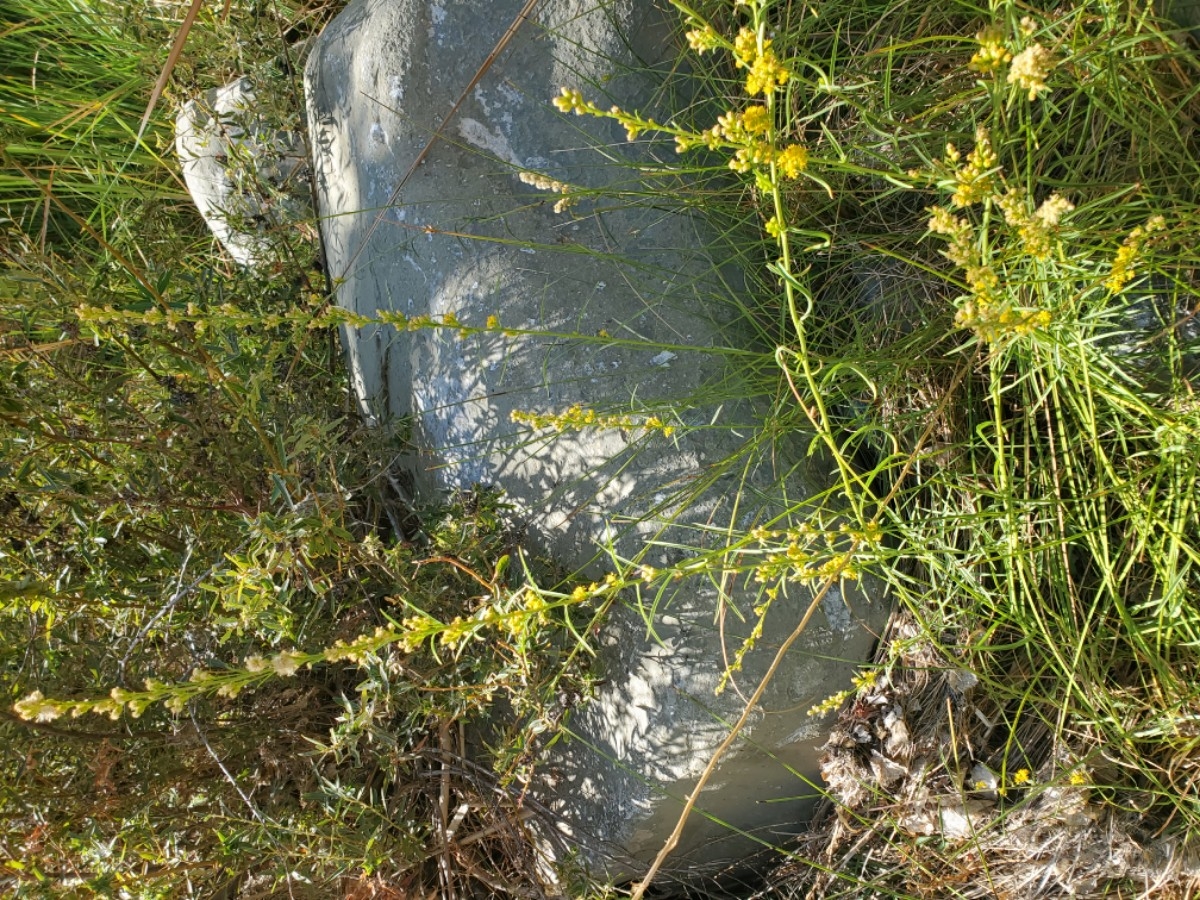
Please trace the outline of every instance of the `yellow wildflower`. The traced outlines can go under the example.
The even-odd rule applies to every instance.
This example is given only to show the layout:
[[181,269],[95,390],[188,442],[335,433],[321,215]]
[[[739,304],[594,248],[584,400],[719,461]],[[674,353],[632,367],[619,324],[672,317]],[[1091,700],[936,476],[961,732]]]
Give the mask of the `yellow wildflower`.
[[878,670],[865,670],[852,677],[851,682],[858,690],[862,691],[869,690],[874,687],[878,680],[879,674]]
[[931,216],[927,227],[931,232],[953,238],[970,230],[970,225],[963,217],[955,217],[946,207],[935,207],[929,209]]
[[448,648],[453,650],[459,645],[465,642],[471,635],[471,623],[461,617],[456,617],[445,629],[439,637],[440,643]]
[[991,296],[997,290],[999,279],[993,268],[988,265],[979,264],[967,266],[964,270],[967,282],[973,293],[981,297]]
[[587,102],[580,91],[563,87],[559,96],[553,99],[553,105],[563,113],[572,112],[578,115],[597,110],[594,105]]
[[1130,233],[1116,253],[1109,276],[1104,283],[1112,294],[1120,292],[1136,276],[1136,263],[1141,250],[1149,235],[1165,227],[1165,221],[1162,216],[1154,216],[1143,226],[1139,226]]
[[1013,59],[1007,79],[1008,84],[1014,84],[1027,91],[1029,101],[1035,101],[1039,94],[1047,90],[1046,78],[1053,67],[1053,58],[1049,50],[1037,43],[1033,43]]
[[1022,308],[1005,307],[995,302],[989,297],[980,295],[964,302],[956,315],[955,322],[961,327],[974,329],[984,342],[997,342],[1008,336],[1024,336],[1049,325],[1052,317],[1047,310],[1033,310]]
[[820,716],[837,709],[850,695],[852,691],[845,690],[836,693],[828,697],[820,703],[809,708],[807,715],[811,717]]
[[1014,785],[1026,785],[1031,783],[1031,774],[1030,770],[1026,768],[1023,768],[1014,773],[1012,781]]
[[970,61],[969,68],[973,70],[986,73],[995,71],[1013,59],[1012,55],[1004,44],[1003,32],[999,26],[993,25],[982,30],[975,36],[980,47]]
[[731,111],[719,115],[716,123],[711,131],[716,138],[734,141],[744,139],[742,119],[738,114]]
[[765,230],[770,236],[777,239],[782,235],[785,230],[785,226],[777,216],[772,216],[765,224]]
[[765,48],[762,53],[756,58],[751,66],[746,82],[746,91],[751,97],[761,93],[766,95],[787,83],[791,75],[790,71],[779,61],[773,51]]
[[1028,211],[1027,192],[1020,188],[1009,190],[997,199],[997,204],[1003,212],[1006,222],[1017,230],[1025,252],[1038,259],[1048,259],[1052,252],[1054,232],[1064,215],[1074,209],[1074,205],[1057,193],[1053,194],[1032,213]]
[[728,163],[730,169],[740,173],[747,173],[757,167],[766,166],[777,159],[777,152],[771,144],[765,141],[752,141],[738,148]]
[[41,692],[35,690],[24,698],[15,703],[13,709],[22,720],[43,723],[55,720],[61,715],[62,710],[58,703],[45,699]]
[[689,31],[685,35],[690,48],[699,54],[714,50],[720,46],[721,42],[719,37],[711,26],[706,25]]
[[791,179],[798,178],[800,174],[807,167],[809,155],[805,148],[797,144],[792,144],[785,148],[778,156],[776,162],[785,177]]
[[982,201],[993,194],[998,159],[990,143],[990,135],[985,126],[978,126],[976,133],[976,145],[968,156],[966,165],[955,173],[955,181],[956,189],[951,199],[954,206],[965,207]]
[[1084,766],[1072,771],[1069,777],[1069,783],[1074,786],[1080,786],[1088,784],[1090,780],[1090,774]]
[[769,112],[766,106],[757,104],[749,107],[741,114],[741,125],[745,132],[751,134],[767,134],[771,128],[771,121]]
[[[736,65],[740,68],[750,66],[758,54],[758,46],[756,33],[748,28],[742,28],[734,39],[734,55]],[[771,41],[764,41],[764,49],[769,48]]]
[[560,193],[566,193],[570,190],[570,186],[562,182],[558,181],[536,172],[528,171],[524,171],[518,174],[519,180],[523,183],[534,187],[540,190],[545,190]]
[[1034,214],[1046,224],[1050,226],[1058,225],[1063,215],[1075,209],[1074,205],[1055,192],[1042,204]]
[[298,671],[303,658],[300,654],[289,651],[283,651],[271,659],[270,663],[273,670],[278,676],[287,677],[293,675]]

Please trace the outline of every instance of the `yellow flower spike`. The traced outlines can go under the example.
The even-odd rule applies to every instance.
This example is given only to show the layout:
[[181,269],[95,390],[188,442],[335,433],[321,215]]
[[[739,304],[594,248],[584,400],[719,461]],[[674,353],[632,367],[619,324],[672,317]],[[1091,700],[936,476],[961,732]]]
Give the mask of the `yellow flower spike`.
[[559,96],[553,99],[553,105],[563,113],[573,112],[577,115],[581,115],[585,112],[591,111],[593,107],[585,101],[580,91],[563,87]]
[[1136,264],[1142,249],[1149,235],[1164,228],[1166,220],[1159,214],[1151,218],[1145,225],[1135,228],[1125,240],[1115,255],[1109,275],[1104,284],[1112,294],[1120,293],[1136,276]]
[[851,680],[853,685],[860,691],[869,690],[875,686],[878,680],[879,674],[878,670],[867,670],[861,672],[857,675],[853,676]]
[[960,217],[956,217],[947,209],[943,207],[934,207],[929,210],[931,217],[927,227],[933,233],[950,237],[955,237],[964,232],[969,231],[970,227],[966,220]]
[[62,710],[58,704],[51,700],[47,700],[40,691],[35,691],[13,705],[14,712],[23,720],[43,723],[53,721],[60,717]]
[[998,158],[994,151],[990,142],[990,133],[986,127],[978,126],[976,133],[976,144],[967,158],[966,164],[955,173],[955,191],[951,199],[953,206],[965,207],[984,201],[995,194],[995,177],[998,165]]
[[807,711],[807,715],[811,717],[819,716],[835,710],[840,707],[845,700],[850,696],[851,691],[845,690],[836,693],[828,697],[820,703],[813,706]]

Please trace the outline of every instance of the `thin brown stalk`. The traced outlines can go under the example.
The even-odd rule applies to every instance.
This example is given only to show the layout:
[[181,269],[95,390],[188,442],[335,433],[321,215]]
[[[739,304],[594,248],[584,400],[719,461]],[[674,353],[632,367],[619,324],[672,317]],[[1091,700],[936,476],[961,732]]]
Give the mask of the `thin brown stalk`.
[[189,34],[194,24],[203,0],[192,0],[191,5],[177,34],[160,75],[153,89],[146,109],[139,124],[136,139],[140,142],[154,110],[181,54]]

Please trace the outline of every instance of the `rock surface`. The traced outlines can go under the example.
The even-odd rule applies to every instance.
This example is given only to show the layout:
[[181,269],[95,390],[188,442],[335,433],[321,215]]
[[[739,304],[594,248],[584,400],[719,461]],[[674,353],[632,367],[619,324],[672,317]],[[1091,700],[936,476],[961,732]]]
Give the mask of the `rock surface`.
[[[594,101],[657,115],[664,69],[676,59],[666,18],[649,0],[557,0],[540,6],[486,73],[395,197],[394,191],[523,6],[522,0],[356,0],[328,27],[312,51],[305,81],[323,237],[340,304],[366,316],[382,309],[485,328],[493,315],[501,326],[464,336],[452,328],[363,327],[344,335],[353,383],[367,414],[380,421],[412,416],[416,481],[426,490],[491,485],[502,487],[524,518],[530,551],[594,576],[606,570],[609,552],[661,569],[724,544],[726,533],[777,520],[825,476],[804,457],[805,437],[763,433],[765,405],[738,375],[754,355],[726,273],[716,271],[704,248],[711,237],[641,173],[653,155],[610,123],[561,115],[548,101],[564,86],[581,89]],[[717,574],[672,580],[659,598],[653,636],[633,610],[618,610],[594,642],[607,683],[569,722],[574,739],[557,745],[533,794],[555,811],[591,866],[617,880],[639,875],[667,838],[699,774],[743,706],[737,690],[713,694],[725,664],[751,629],[761,586]],[[708,871],[762,843],[776,844],[800,828],[816,790],[821,722],[805,716],[808,707],[847,687],[887,614],[884,598],[834,590],[787,658],[743,737],[721,764],[671,861],[676,870]],[[763,636],[735,683],[748,694],[811,597],[793,583],[770,611]],[[559,415],[574,406],[642,423],[654,415],[678,430],[635,427],[541,430],[513,423],[512,412]],[[539,177],[571,186],[578,205],[556,214],[558,192],[527,184]]]
[[274,122],[270,105],[263,105],[251,77],[244,76],[227,85],[208,91],[203,99],[184,103],[176,117],[176,150],[188,190],[207,224],[234,261],[243,266],[259,266],[273,259],[271,230],[312,216],[311,195],[304,147],[299,135]]

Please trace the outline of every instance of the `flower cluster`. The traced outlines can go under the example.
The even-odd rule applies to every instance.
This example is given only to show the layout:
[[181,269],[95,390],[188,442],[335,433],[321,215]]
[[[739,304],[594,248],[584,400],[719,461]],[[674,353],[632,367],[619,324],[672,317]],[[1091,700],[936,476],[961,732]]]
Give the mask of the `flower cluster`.
[[1054,65],[1053,57],[1049,50],[1037,43],[1032,43],[1014,57],[1006,81],[1027,91],[1028,100],[1032,102],[1038,98],[1039,94],[1049,89],[1046,80]]
[[[989,130],[983,126],[979,126],[976,131],[976,142],[964,165],[954,171],[955,188],[951,201],[956,207],[966,207],[983,201],[991,197],[995,190],[999,167],[998,158],[992,147]],[[948,166],[954,166],[961,158],[959,151],[953,144],[948,144],[945,153],[945,161]]]
[[553,105],[563,113],[573,113],[577,115],[601,115],[602,111],[596,105],[586,101],[580,91],[563,87],[559,95],[553,99]]
[[556,213],[561,213],[578,202],[578,197],[571,195],[572,189],[570,185],[535,172],[523,171],[518,175],[520,182],[534,187],[539,190],[549,191],[562,195],[553,208]]
[[371,322],[370,317],[360,315],[335,305],[323,308],[316,314],[311,307],[300,307],[281,313],[268,313],[240,308],[232,303],[202,307],[192,301],[180,308],[119,309],[110,304],[101,306],[82,304],[76,307],[75,312],[80,321],[97,328],[112,327],[119,330],[135,327],[163,327],[175,333],[182,326],[190,327],[197,336],[217,327],[235,330],[290,328],[318,329],[344,325],[351,327],[360,327]]
[[853,695],[870,691],[878,681],[879,674],[877,670],[864,670],[851,678],[852,688],[837,692],[809,708],[807,712],[808,716],[815,717],[824,715],[837,709],[848,699]]
[[[954,216],[945,206],[930,209],[929,231],[947,239],[947,247],[942,254],[963,271],[971,295],[961,301],[955,320],[958,327],[974,329],[985,342],[996,342],[1009,335],[1027,335],[1050,324],[1049,311],[1012,305],[1001,288],[1000,277],[992,263],[983,258],[973,228],[965,218]],[[1011,224],[1015,224],[1026,252],[1041,258],[1050,254],[1051,231],[1064,213],[1074,207],[1055,194],[1033,213],[1028,211],[1023,194],[1014,191],[997,200]]]
[[1016,229],[1023,248],[1030,256],[1042,260],[1048,259],[1052,252],[1055,234],[1063,216],[1074,209],[1074,205],[1055,192],[1035,210],[1030,212],[1027,193],[1021,189],[1011,189],[996,199],[1008,225]]
[[[843,527],[828,530],[812,526],[807,522],[782,534],[787,543],[781,548],[775,547],[768,549],[762,562],[756,565],[754,574],[756,582],[767,583],[785,580],[807,585],[815,581],[835,580],[839,579],[856,580],[860,573],[858,559],[866,533]],[[766,544],[772,538],[766,538],[761,541]]]
[[1021,308],[997,303],[981,303],[978,296],[964,301],[956,314],[955,322],[959,327],[972,329],[986,342],[998,342],[1009,336],[1023,336],[1047,327],[1053,319],[1047,310]]
[[[777,121],[777,92],[791,82],[793,73],[774,48],[772,39],[768,38],[764,3],[760,0],[737,0],[734,6],[746,8],[752,19],[752,26],[740,27],[731,42],[691,10],[684,9],[687,19],[686,37],[690,48],[699,54],[723,48],[730,51],[736,67],[745,72],[744,90],[749,98],[763,98],[740,111],[733,109],[721,115],[712,127],[699,131],[656,122],[652,119],[627,113],[615,106],[606,111],[586,100],[579,91],[564,87],[553,102],[560,111],[610,118],[624,126],[631,141],[644,131],[656,131],[673,137],[677,152],[682,153],[701,147],[729,152],[728,167],[739,174],[752,174],[760,191],[777,196],[781,181],[799,179],[810,165],[810,152],[802,143],[781,141]],[[766,223],[767,233],[778,241],[786,242],[787,228],[776,197],[776,210]]]
[[[1049,90],[1047,79],[1055,64],[1053,54],[1044,46],[1036,42],[1030,43],[1014,55],[1006,41],[1001,26],[993,24],[977,33],[976,40],[979,46],[968,65],[971,70],[983,73],[999,73],[1005,66],[1009,66],[1006,82],[1025,91],[1030,102],[1034,101],[1043,93]],[[1036,30],[1036,23],[1026,16],[1021,23],[1021,33],[1029,38]]]
[[1111,294],[1116,294],[1123,290],[1136,275],[1136,264],[1143,248],[1153,234],[1165,228],[1165,221],[1162,215],[1152,217],[1144,226],[1138,226],[1128,235],[1114,257],[1110,272],[1105,284]]
[[1012,54],[1005,45],[1003,31],[999,26],[992,25],[977,33],[976,39],[980,46],[970,61],[969,66],[972,70],[986,73],[997,71],[1013,59]]
[[675,426],[666,424],[659,416],[641,418],[626,414],[602,414],[593,409],[585,408],[581,404],[576,404],[561,413],[553,414],[541,414],[518,410],[514,410],[509,417],[514,423],[527,425],[537,430],[552,430],[558,432],[596,428],[656,431],[668,437],[674,434]]
[[76,718],[88,713],[106,715],[115,720],[125,713],[136,719],[152,704],[160,702],[173,713],[182,713],[190,701],[204,695],[234,698],[248,685],[272,676],[286,677],[320,659],[320,654],[304,654],[291,651],[283,651],[268,659],[256,656],[248,658],[243,668],[217,671],[206,669],[195,669],[187,681],[170,684],[152,678],[146,679],[144,690],[136,691],[114,686],[107,697],[76,700],[55,700],[44,698],[40,691],[34,691],[13,705],[14,712],[23,719],[42,722],[52,721],[64,715]]
[[690,48],[697,53],[704,53],[718,49],[723,43],[716,31],[709,25],[696,22],[695,27],[685,33],[685,37]]
[[326,649],[312,653],[285,649],[270,655],[253,654],[246,657],[240,667],[194,670],[186,681],[169,683],[149,677],[140,691],[115,686],[107,696],[84,699],[49,699],[36,689],[14,704],[12,709],[22,720],[47,723],[68,715],[75,718],[88,713],[106,715],[115,720],[127,713],[136,719],[152,704],[161,703],[172,713],[181,714],[192,700],[205,696],[236,698],[243,690],[272,678],[288,678],[319,662],[349,662],[362,666],[380,651],[392,644],[411,654],[427,642],[436,641],[449,650],[456,650],[489,626],[514,638],[548,623],[550,607],[582,603],[626,586],[611,573],[606,580],[579,587],[569,594],[546,595],[529,586],[506,597],[485,602],[471,617],[456,617],[446,625],[424,612],[405,618],[399,628],[381,627],[348,641],[339,640]]
[[772,47],[772,41],[768,39],[760,39],[756,32],[748,28],[742,28],[734,41],[734,59],[736,67],[747,69],[746,90],[749,96],[768,95],[786,84],[791,77],[791,71],[779,60]]

